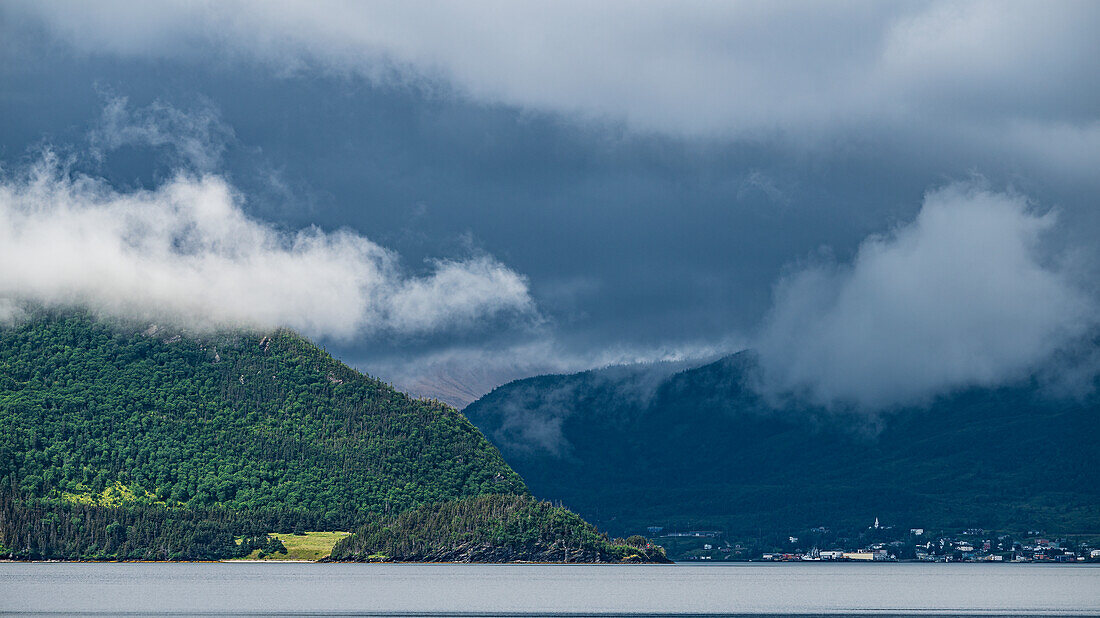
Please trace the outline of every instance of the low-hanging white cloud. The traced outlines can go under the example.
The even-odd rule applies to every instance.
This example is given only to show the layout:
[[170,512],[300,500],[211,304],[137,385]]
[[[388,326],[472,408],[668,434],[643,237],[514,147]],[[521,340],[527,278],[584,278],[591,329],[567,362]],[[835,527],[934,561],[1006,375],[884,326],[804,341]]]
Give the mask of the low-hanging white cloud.
[[956,184],[928,193],[917,219],[886,235],[867,238],[850,264],[818,264],[793,273],[777,286],[775,303],[757,343],[768,390],[802,392],[823,405],[853,405],[867,409],[919,403],[932,396],[967,386],[992,386],[1023,376],[1084,335],[1097,319],[1095,301],[1076,284],[1072,269],[1044,252],[1043,238],[1056,223],[1055,212],[1036,213],[1021,195],[994,192],[969,184]]
[[351,230],[328,232],[312,227],[289,234],[245,214],[241,197],[223,177],[182,173],[153,190],[117,191],[103,181],[69,173],[48,153],[33,169],[0,180],[0,298],[7,314],[16,300],[48,305],[81,305],[114,316],[175,321],[194,328],[290,327],[312,336],[343,338],[376,333],[414,334],[472,326],[480,320],[536,315],[525,278],[487,255],[434,262],[423,276],[407,275],[395,254]]

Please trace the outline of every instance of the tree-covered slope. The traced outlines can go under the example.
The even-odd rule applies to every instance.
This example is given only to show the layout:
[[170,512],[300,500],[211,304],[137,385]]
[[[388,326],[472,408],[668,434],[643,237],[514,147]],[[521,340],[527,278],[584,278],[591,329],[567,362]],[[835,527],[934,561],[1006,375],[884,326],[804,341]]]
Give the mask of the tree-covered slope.
[[256,549],[268,547],[273,538],[269,533],[275,531],[309,530],[326,524],[326,519],[307,512],[259,509],[237,510],[220,507],[171,508],[160,505],[127,504],[114,506],[52,499],[25,499],[10,491],[0,491],[0,557],[22,559],[116,560],[213,560],[245,557]]
[[121,487],[129,502],[157,503],[194,508],[220,506],[232,509],[288,509],[335,515],[342,513],[396,513],[419,504],[489,493],[526,493],[526,487],[491,444],[457,411],[440,403],[413,399],[340,363],[292,331],[194,336],[170,329],[107,323],[80,312],[41,312],[20,323],[0,329],[0,487],[15,487],[24,498],[44,497],[72,502],[102,502],[112,487]]
[[613,541],[569,510],[523,495],[483,495],[475,497],[422,506],[397,515],[371,521],[353,535],[338,542],[329,558],[335,561],[498,562],[667,562],[664,552],[641,537]]
[[1032,382],[999,389],[974,389],[940,398],[928,406],[873,414],[844,414],[798,405],[771,407],[751,387],[756,364],[752,353],[743,353],[669,376],[646,379],[649,368],[625,368],[526,379],[504,385],[463,410],[499,448],[538,498],[560,500],[593,523],[616,534],[629,534],[649,526],[717,528],[737,532],[777,531],[818,526],[865,526],[874,519],[918,527],[1041,528],[1068,532],[1100,531],[1100,404],[1095,394],[1085,399],[1053,398]]

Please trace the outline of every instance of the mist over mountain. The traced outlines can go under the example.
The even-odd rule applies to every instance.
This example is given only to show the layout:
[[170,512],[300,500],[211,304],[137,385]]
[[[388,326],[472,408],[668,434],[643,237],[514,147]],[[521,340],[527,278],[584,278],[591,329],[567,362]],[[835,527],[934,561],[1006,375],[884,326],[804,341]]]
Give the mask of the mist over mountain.
[[1087,395],[1053,388],[1050,379],[1036,375],[994,388],[977,386],[959,388],[918,405],[873,410],[819,405],[793,392],[785,400],[760,392],[761,367],[757,353],[744,351],[709,364],[649,381],[644,367],[534,377],[503,385],[464,410],[526,480],[535,496],[563,502],[604,529],[625,534],[656,525],[674,529],[720,529],[734,532],[781,531],[816,526],[860,526],[878,517],[902,526],[1016,528],[1031,526],[1063,531],[1100,529],[1100,422],[1100,397],[1094,387]]
[[936,397],[969,386],[995,387],[1021,380],[1075,346],[1096,328],[1100,315],[1094,290],[1087,283],[1087,269],[1064,250],[1048,243],[1057,223],[1057,210],[1039,210],[1023,196],[1009,192],[993,192],[979,182],[953,184],[927,193],[917,218],[866,238],[850,261],[819,259],[794,270],[777,283],[774,303],[755,342],[762,363],[761,387],[772,393],[801,391],[819,405],[860,407],[869,410],[926,403]]

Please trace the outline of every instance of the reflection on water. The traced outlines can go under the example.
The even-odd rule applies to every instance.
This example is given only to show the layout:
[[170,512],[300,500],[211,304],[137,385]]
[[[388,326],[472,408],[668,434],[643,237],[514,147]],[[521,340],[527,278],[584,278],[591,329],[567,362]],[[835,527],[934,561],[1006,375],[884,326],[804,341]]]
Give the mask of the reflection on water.
[[266,564],[0,563],[0,612],[191,615],[216,614],[487,616],[571,615],[684,615],[835,614],[839,613],[957,615],[1100,614],[1100,568],[1086,565],[852,564],[758,564],[685,566]]

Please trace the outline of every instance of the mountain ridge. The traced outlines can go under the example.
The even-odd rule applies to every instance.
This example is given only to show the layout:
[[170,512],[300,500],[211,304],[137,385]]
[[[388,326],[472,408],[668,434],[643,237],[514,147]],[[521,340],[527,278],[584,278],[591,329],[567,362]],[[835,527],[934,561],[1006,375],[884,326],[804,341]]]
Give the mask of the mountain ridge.
[[651,526],[681,528],[708,527],[738,531],[860,524],[880,515],[918,527],[982,525],[988,528],[1034,525],[1051,529],[1100,530],[1100,469],[1097,395],[1083,400],[1046,398],[1033,381],[992,389],[972,388],[936,399],[928,405],[872,415],[792,403],[776,406],[754,389],[758,365],[750,350],[660,379],[649,397],[636,398],[637,384],[599,372],[534,377],[504,385],[463,410],[498,447],[538,498],[559,500],[600,527],[616,534],[631,534]]

